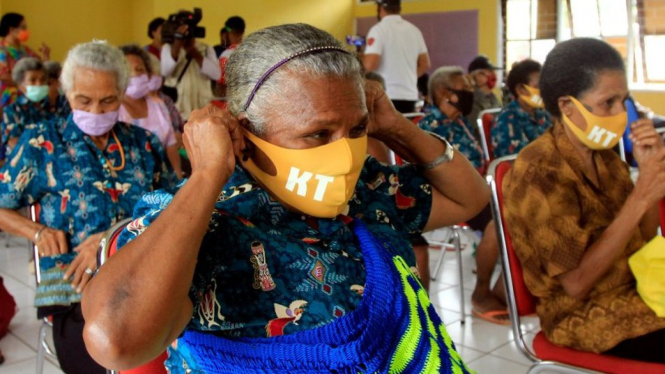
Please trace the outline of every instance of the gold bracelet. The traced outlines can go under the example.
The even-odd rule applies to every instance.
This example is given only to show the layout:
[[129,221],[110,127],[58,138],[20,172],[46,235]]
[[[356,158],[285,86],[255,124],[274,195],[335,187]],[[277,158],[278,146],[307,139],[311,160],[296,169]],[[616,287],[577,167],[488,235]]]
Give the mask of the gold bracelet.
[[42,232],[47,226],[42,226],[35,234],[34,236],[33,243],[36,244],[38,243],[40,236]]

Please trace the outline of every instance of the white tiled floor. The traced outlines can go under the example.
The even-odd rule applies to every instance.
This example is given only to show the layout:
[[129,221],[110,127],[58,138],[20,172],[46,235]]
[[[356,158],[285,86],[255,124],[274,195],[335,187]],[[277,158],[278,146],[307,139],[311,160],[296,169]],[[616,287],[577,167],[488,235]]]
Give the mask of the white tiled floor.
[[[447,253],[438,281],[432,282],[430,292],[432,301],[442,316],[450,335],[468,366],[481,374],[521,374],[526,372],[530,363],[517,349],[513,341],[513,335],[509,327],[496,325],[471,317],[469,298],[475,284],[475,277],[471,270],[476,266],[470,249],[463,251],[463,273],[466,304],[466,325],[460,324],[459,295],[457,265],[454,253]],[[26,374],[35,372],[36,350],[40,323],[36,318],[35,309],[31,306],[35,288],[33,276],[28,273],[28,263],[29,253],[27,241],[11,237],[9,249],[4,247],[4,239],[0,241],[0,274],[3,278],[8,289],[15,297],[20,309],[10,326],[10,334],[0,341],[0,347],[7,361],[0,367],[0,374]],[[523,328],[530,333],[531,339],[539,328],[537,318],[528,319]],[[46,362],[44,372],[48,374],[62,373],[55,363]],[[432,270],[441,251],[432,250],[430,262]]]

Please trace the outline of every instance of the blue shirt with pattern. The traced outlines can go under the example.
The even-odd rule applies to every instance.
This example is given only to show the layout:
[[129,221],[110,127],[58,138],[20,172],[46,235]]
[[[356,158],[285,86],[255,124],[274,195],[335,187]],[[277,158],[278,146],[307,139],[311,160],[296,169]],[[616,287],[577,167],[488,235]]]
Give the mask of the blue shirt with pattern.
[[66,119],[72,111],[67,100],[64,95],[59,95],[54,105],[51,105],[49,97],[38,103],[35,103],[29,100],[24,96],[20,96],[15,103],[7,106],[3,109],[3,114],[1,126],[2,144],[6,144],[10,138],[19,138],[24,131],[26,126],[49,121],[56,118],[61,118]]
[[545,132],[552,124],[551,118],[548,112],[544,109],[536,109],[533,115],[526,112],[520,105],[517,100],[513,100],[510,104],[506,106],[498,116],[496,116],[491,129],[491,137],[492,151],[495,158],[516,154],[522,149]]
[[[432,197],[431,185],[411,166],[398,168],[384,165],[370,157],[365,163],[347,214],[336,219],[312,219],[286,210],[279,202],[275,201],[239,166],[224,188],[217,202],[201,247],[190,294],[194,306],[193,315],[187,328],[230,337],[260,337],[284,335],[325,325],[355,309],[361,300],[364,290],[365,270],[360,248],[351,229],[347,225],[354,216],[366,222],[370,231],[382,242],[391,243],[395,250],[415,272],[415,259],[408,237],[420,234],[429,217]],[[175,192],[159,191],[142,197],[134,213],[136,218],[120,236],[118,246],[122,246],[145,230],[169,204]],[[182,342],[178,341],[172,346],[167,364],[172,373],[197,373],[197,365]]]
[[432,107],[430,114],[423,118],[418,124],[421,129],[433,132],[445,138],[457,151],[465,156],[479,172],[484,173],[485,163],[483,151],[475,135],[474,128],[470,126],[464,116],[460,116],[456,119],[450,119],[436,107]]
[[[134,207],[142,195],[155,189],[175,185],[175,176],[165,160],[164,152],[157,137],[143,129],[122,123],[115,124],[106,147],[103,151],[96,147],[91,138],[80,130],[70,117],[29,126],[0,172],[0,208],[15,210],[39,202],[39,222],[49,227],[66,232],[70,251],[90,235],[108,230],[115,222],[131,216]],[[75,257],[75,253],[70,253],[42,259],[41,264],[43,287],[50,285],[59,291],[42,295],[38,289],[36,306],[65,305],[80,301],[80,295],[73,292],[69,284],[62,281],[63,267]],[[116,168],[121,166],[123,152],[125,157],[123,170],[114,171],[109,164]],[[59,273],[59,282],[54,281]],[[44,282],[50,279],[55,283]]]

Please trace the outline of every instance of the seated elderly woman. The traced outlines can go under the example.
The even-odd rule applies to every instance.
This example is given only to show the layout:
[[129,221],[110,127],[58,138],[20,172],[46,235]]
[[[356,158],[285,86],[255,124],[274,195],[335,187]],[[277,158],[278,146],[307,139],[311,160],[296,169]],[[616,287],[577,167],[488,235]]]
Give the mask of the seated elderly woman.
[[636,290],[636,283],[628,265],[628,258],[655,236],[658,223],[658,203],[665,195],[665,148],[650,120],[641,119],[631,124],[634,152],[640,171],[636,184],[632,183],[627,166],[612,149],[619,141],[627,125],[627,116],[624,101],[628,94],[625,68],[620,54],[604,41],[582,38],[559,43],[549,54],[543,67],[540,80],[543,100],[554,121],[554,126],[521,152],[503,183],[505,215],[516,253],[522,265],[527,288],[538,298],[537,309],[543,332],[551,342],[580,350],[605,353],[637,360],[665,362],[661,347],[665,337],[665,319],[659,318],[642,300]]
[[[453,146],[457,150],[468,158],[480,174],[484,174],[486,166],[483,155],[483,151],[475,137],[475,132],[465,117],[472,110],[474,99],[474,94],[467,78],[460,67],[441,67],[434,72],[429,81],[429,92],[432,104],[429,114],[420,121],[419,125],[422,129],[435,132],[448,140]],[[478,278],[472,298],[472,314],[490,322],[500,324],[508,324],[509,320],[505,302],[503,284],[500,280],[492,290],[491,285],[491,277],[496,263],[496,254],[492,260],[491,253],[498,254],[498,244],[489,203],[479,214],[465,222],[475,231],[483,231],[483,236],[477,248],[478,253],[476,257]],[[489,252],[490,256],[484,254]]]
[[[384,92],[373,82],[365,83],[359,62],[331,35],[308,25],[294,24],[267,28],[250,35],[228,60],[227,80],[230,112],[210,108],[192,113],[183,135],[193,166],[193,176],[176,191],[149,194],[138,204],[133,221],[118,241],[125,246],[104,265],[84,294],[83,307],[87,322],[83,337],[92,356],[105,366],[122,370],[147,362],[169,347],[167,366],[172,373],[363,372],[468,372],[414,272],[415,263],[408,236],[463,220],[477,213],[488,201],[488,188],[470,163],[443,139],[422,131],[396,112]],[[384,166],[366,155],[367,135],[379,138],[413,164],[402,168]]]
[[68,101],[61,88],[60,77],[62,69],[60,63],[53,61],[44,61],[44,67],[46,74],[46,80],[48,87],[48,95],[50,107],[52,108],[56,117],[60,117],[67,118],[71,113],[71,108]]
[[164,102],[150,84],[154,75],[148,52],[138,45],[126,45],[120,47],[129,63],[131,78],[121,105],[119,115],[120,121],[140,127],[152,132],[157,135],[166,151],[167,157],[179,179],[182,177],[181,163],[178,144],[174,129],[174,125],[169,114],[169,110]]
[[492,151],[495,158],[515,154],[546,131],[551,125],[551,119],[549,113],[544,108],[539,88],[539,83],[541,64],[533,60],[527,59],[514,65],[507,77],[507,87],[515,99],[503,109],[501,113],[496,117],[491,129],[491,135]]
[[7,155],[13,150],[26,127],[33,127],[38,123],[47,122],[55,118],[67,118],[70,112],[69,106],[57,101],[53,103],[49,96],[49,83],[44,66],[40,60],[29,56],[18,61],[12,72],[13,79],[17,84],[22,95],[13,103],[3,109],[2,134],[2,143],[6,145],[8,150]]
[[[96,252],[101,237],[114,223],[127,217],[141,196],[156,187],[171,187],[175,179],[167,167],[159,140],[150,133],[137,127],[118,122],[118,111],[129,75],[123,54],[115,47],[95,42],[76,46],[69,53],[62,72],[62,84],[73,111],[69,118],[37,123],[23,134],[8,162],[0,171],[0,229],[28,239],[38,246],[41,257],[40,265],[41,281],[38,287],[35,302],[40,317],[53,315],[55,349],[64,373],[103,373],[103,369],[88,356],[82,341],[83,322],[80,310],[80,294],[96,270]],[[33,222],[15,211],[30,204],[40,204],[39,222]]]

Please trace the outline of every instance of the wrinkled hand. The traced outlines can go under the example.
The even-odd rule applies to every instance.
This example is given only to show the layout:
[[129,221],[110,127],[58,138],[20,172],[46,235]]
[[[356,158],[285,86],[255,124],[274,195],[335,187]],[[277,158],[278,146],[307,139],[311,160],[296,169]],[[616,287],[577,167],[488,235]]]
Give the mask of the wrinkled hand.
[[[97,268],[97,254],[100,242],[105,232],[91,235],[73,250],[78,253],[78,254],[67,269],[63,278],[66,280],[72,278],[71,284],[72,288],[76,289],[76,293],[81,293],[92,277]],[[90,268],[89,272],[85,271]]]
[[39,49],[39,50],[42,55],[43,61],[49,61],[50,59],[50,54],[51,50],[50,47],[43,42],[42,43]]
[[661,200],[665,195],[665,147],[662,147],[654,152],[640,164],[640,171],[639,176],[636,182],[635,193],[646,201],[649,206],[651,206]]
[[69,251],[66,235],[63,231],[58,230],[48,227],[44,227],[39,236],[39,240],[35,244],[38,248],[39,253],[41,257],[51,256],[68,253]]
[[658,152],[659,150],[664,148],[663,141],[659,134],[655,130],[653,123],[650,119],[639,119],[631,125],[631,132],[629,136],[630,139],[633,143],[633,155],[639,166],[641,167],[643,163]]
[[217,177],[227,180],[233,172],[236,164],[235,155],[240,153],[244,143],[238,120],[227,110],[223,110],[210,104],[203,108],[192,112],[184,128],[183,139],[188,156],[192,165],[192,173],[202,173],[211,178]]
[[370,117],[370,122],[368,128],[368,135],[381,139],[391,134],[395,127],[399,124],[399,120],[402,116],[394,107],[392,103],[378,82],[367,80],[365,86],[366,102]]

